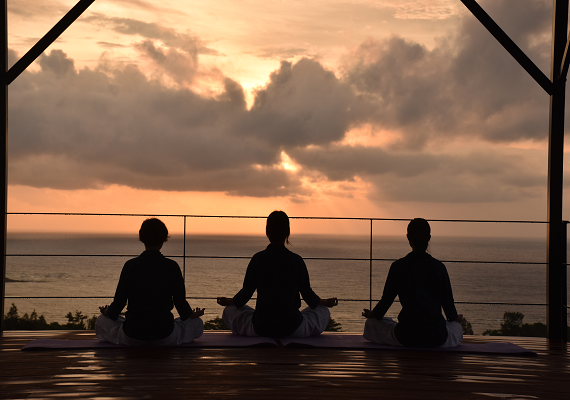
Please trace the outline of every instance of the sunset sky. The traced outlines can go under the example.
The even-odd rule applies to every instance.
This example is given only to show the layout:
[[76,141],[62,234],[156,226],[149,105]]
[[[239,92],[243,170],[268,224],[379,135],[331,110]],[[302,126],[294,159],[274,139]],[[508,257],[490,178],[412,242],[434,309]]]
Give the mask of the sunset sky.
[[[97,0],[9,89],[9,211],[237,215],[265,215],[278,208],[293,216],[474,219],[546,220],[547,147],[549,98],[458,0],[233,0],[195,1]],[[552,10],[552,0],[480,0],[480,4],[549,77]],[[13,64],[75,4],[76,0],[9,0],[9,53]],[[87,230],[86,223],[75,220],[9,217],[10,230]],[[259,224],[225,227],[196,220],[192,231],[255,231]],[[131,223],[113,222],[112,230],[131,230]],[[367,233],[365,224],[357,228],[343,227],[350,233]],[[109,229],[108,223],[92,224],[95,230]]]

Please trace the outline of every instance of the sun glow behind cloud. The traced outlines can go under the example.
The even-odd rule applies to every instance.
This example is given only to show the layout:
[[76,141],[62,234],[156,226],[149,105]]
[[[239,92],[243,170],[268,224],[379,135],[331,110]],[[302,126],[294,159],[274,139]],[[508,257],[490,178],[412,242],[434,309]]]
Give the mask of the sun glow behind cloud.
[[354,128],[346,132],[345,136],[338,144],[342,146],[353,146],[378,147],[380,148],[388,146],[398,141],[402,136],[397,132],[386,130],[370,124],[365,124],[357,128]]

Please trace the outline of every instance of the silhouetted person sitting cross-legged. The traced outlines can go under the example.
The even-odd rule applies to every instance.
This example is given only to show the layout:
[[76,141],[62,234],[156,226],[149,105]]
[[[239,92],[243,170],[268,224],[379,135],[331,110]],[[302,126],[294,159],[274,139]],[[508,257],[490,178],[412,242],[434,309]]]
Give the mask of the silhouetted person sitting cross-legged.
[[[288,337],[305,337],[318,335],[324,331],[330,319],[329,307],[337,306],[338,302],[336,298],[320,299],[311,288],[307,268],[302,258],[285,247],[285,242],[289,243],[290,228],[288,216],[282,211],[273,211],[267,219],[266,234],[270,242],[266,249],[254,255],[248,266],[242,289],[232,298],[218,297],[217,303],[225,307],[222,318],[234,334],[249,336]],[[246,304],[257,289],[257,301],[255,310]],[[301,302],[299,292],[309,307],[300,311]]]
[[[362,315],[368,318],[365,325],[364,337],[371,342],[395,346],[432,347],[455,347],[461,343],[463,336],[461,323],[464,316],[457,314],[449,278],[445,265],[426,252],[431,235],[429,223],[425,219],[417,218],[408,223],[407,236],[412,252],[392,264],[386,281],[382,298],[373,310],[364,309]],[[384,316],[398,295],[402,307],[397,323]],[[445,313],[447,320],[442,316],[442,308]]]
[[[160,250],[168,238],[168,230],[163,222],[155,218],[151,218],[144,221],[139,231],[139,240],[144,243],[146,250],[139,256],[126,262],[122,270],[114,298],[110,306],[100,307],[101,314],[97,320],[95,331],[99,341],[125,345],[145,345],[168,346],[191,342],[203,334],[203,322],[199,317],[204,314],[204,309],[192,310],[186,299],[185,284],[178,264],[162,255]],[[175,319],[171,311],[174,305],[181,317]],[[120,314],[128,301],[128,307],[124,319]]]

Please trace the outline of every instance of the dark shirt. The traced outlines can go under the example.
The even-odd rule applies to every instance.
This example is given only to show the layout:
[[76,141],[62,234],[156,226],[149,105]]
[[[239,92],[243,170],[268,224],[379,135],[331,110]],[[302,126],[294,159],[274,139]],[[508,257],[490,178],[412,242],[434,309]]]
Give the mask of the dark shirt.
[[128,305],[123,326],[124,333],[132,339],[145,340],[156,340],[168,337],[174,329],[174,318],[171,310],[175,306],[182,320],[188,319],[192,312],[186,298],[184,281],[178,264],[174,261],[164,257],[159,251],[147,250],[138,257],[127,261],[122,270],[114,299],[108,310],[108,315],[112,320],[116,320],[128,301]]
[[248,266],[244,280],[243,287],[233,298],[235,306],[241,309],[249,300],[257,289],[257,301],[252,321],[255,332],[260,336],[281,337],[291,335],[301,324],[304,318],[299,310],[301,304],[299,292],[310,308],[314,309],[319,305],[320,299],[311,288],[307,268],[302,258],[298,255],[290,251],[283,245],[269,244],[266,249],[254,255]]
[[448,320],[453,322],[457,317],[457,312],[455,306],[449,277],[445,265],[425,252],[412,252],[396,261],[391,265],[385,285],[382,298],[373,311],[375,317],[381,320],[392,304],[396,296],[398,296],[402,307],[395,330],[395,335],[399,342],[406,346],[427,347],[436,347],[442,345],[447,339],[447,333],[446,322],[441,312],[442,307]]

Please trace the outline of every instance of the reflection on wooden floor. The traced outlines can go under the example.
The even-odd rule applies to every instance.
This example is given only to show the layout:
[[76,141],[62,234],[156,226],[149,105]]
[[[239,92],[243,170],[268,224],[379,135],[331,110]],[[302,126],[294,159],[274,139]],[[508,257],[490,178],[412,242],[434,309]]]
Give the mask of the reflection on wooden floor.
[[544,338],[495,338],[472,336],[465,338],[469,342],[509,341],[537,352],[539,357],[451,354],[405,351],[306,349],[273,348],[265,349],[240,348],[222,349],[178,348],[20,351],[21,347],[32,339],[43,337],[74,339],[94,338],[93,332],[44,331],[40,332],[8,331],[0,340],[0,399],[87,399],[271,399],[275,398],[314,399],[558,399],[570,399],[570,357],[566,345],[548,343]]

